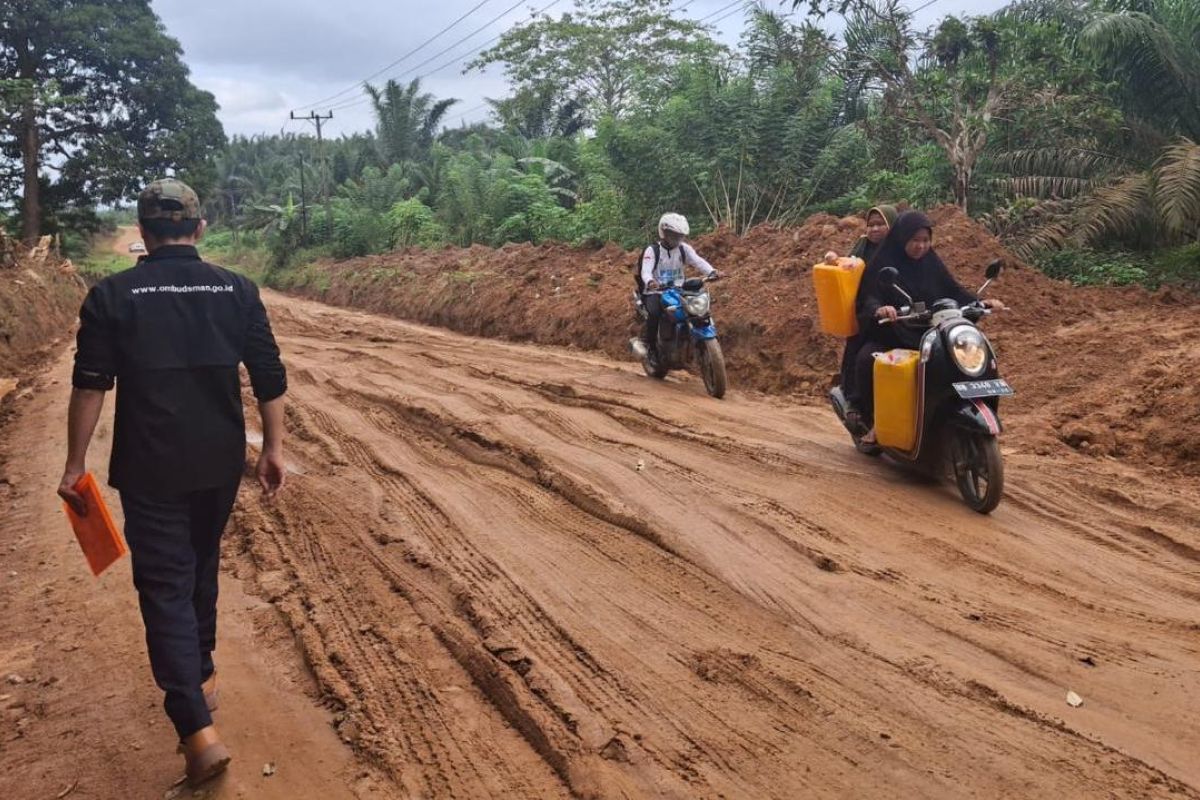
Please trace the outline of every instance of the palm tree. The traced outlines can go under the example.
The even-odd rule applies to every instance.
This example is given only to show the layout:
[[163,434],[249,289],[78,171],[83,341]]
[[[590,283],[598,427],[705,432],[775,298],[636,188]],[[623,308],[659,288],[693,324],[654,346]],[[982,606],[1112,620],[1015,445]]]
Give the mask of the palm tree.
[[1122,0],[1120,9],[1097,14],[1081,31],[1079,44],[1121,89],[1119,97],[1133,142],[1130,152],[1111,153],[1082,148],[1011,154],[1005,161],[1025,174],[1015,180],[1020,193],[1069,199],[1071,212],[1056,216],[1015,246],[1025,254],[1066,245],[1085,246],[1116,238],[1164,244],[1195,240],[1200,233],[1200,108],[1200,5],[1194,0]]
[[380,89],[367,83],[365,90],[371,101],[377,121],[377,137],[380,154],[385,168],[393,164],[417,160],[428,151],[432,144],[437,130],[449,108],[458,102],[455,98],[438,101],[429,93],[421,94],[419,78],[404,86],[391,79]]
[[519,89],[510,97],[500,100],[488,99],[488,103],[505,130],[529,140],[554,137],[571,138],[587,127],[584,105],[576,99],[560,97],[559,92],[553,87]]

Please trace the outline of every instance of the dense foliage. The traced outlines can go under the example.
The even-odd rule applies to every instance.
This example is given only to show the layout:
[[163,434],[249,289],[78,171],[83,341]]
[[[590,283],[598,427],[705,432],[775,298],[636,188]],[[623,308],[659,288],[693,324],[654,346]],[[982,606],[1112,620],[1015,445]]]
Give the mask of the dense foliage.
[[[895,0],[840,0],[802,4],[808,17],[787,16],[762,5],[748,7],[744,36],[734,51],[722,47],[699,24],[670,22],[671,3],[660,0],[585,0],[571,13],[515,27],[473,65],[504,64],[514,93],[493,103],[492,123],[434,133],[450,104],[423,93],[419,83],[366,88],[379,121],[375,132],[332,142],[325,162],[307,137],[236,139],[218,162],[220,181],[209,208],[218,222],[267,232],[280,260],[309,245],[342,257],[407,246],[558,240],[634,244],[644,239],[663,209],[682,211],[701,229],[725,225],[739,231],[764,222],[786,223],[818,210],[847,213],[883,200],[923,205],[952,201],[981,216],[1027,255],[1066,246],[1132,249],[1194,241],[1200,226],[1200,161],[1195,148],[1200,14],[1188,0],[1021,0],[988,17],[944,19],[930,31],[915,31],[909,13]],[[843,34],[834,38],[818,23],[830,12],[844,16]],[[1077,275],[1136,277],[1137,271],[1080,268]],[[316,208],[325,185],[332,186],[331,220]],[[302,161],[307,192],[300,193]]]
[[211,186],[210,163],[225,144],[214,97],[193,87],[177,42],[167,35],[147,0],[6,0],[0,6],[0,212],[15,211],[25,241],[32,241],[37,235],[96,221],[90,207],[127,198],[150,178],[173,172],[183,175],[204,192]]
[[[457,101],[428,94],[418,81],[363,86],[377,121],[373,131],[318,144],[307,135],[236,138],[212,161],[207,213],[236,249],[244,240],[268,246],[277,265],[318,253],[346,257],[405,247],[561,240],[585,244],[643,242],[664,210],[685,212],[699,231],[723,225],[740,232],[760,223],[789,223],[817,211],[849,213],[883,201],[923,206],[952,201],[982,219],[1022,254],[1044,260],[1048,269],[1083,282],[1119,282],[1200,273],[1194,244],[1200,231],[1200,5],[1193,0],[1019,0],[982,18],[947,16],[929,30],[919,30],[899,0],[807,0],[746,4],[744,33],[735,48],[723,47],[703,24],[678,17],[673,0],[577,0],[571,12],[534,18],[508,31],[467,69],[498,63],[510,79],[510,95],[492,100],[489,122],[445,129],[444,118]],[[1141,253],[1157,248],[1175,253],[1169,269],[1140,272]],[[99,199],[110,199],[125,183],[92,177]]]

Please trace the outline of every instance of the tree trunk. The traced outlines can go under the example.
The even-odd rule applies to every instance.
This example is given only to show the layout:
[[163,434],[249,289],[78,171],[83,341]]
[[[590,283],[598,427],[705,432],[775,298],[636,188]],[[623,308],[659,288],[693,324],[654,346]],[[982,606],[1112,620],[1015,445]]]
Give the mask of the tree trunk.
[[956,205],[962,210],[964,214],[968,213],[969,196],[972,173],[972,169],[967,165],[960,163],[954,163],[955,172],[954,191]]
[[29,247],[36,245],[41,231],[41,216],[39,170],[39,155],[40,145],[37,125],[36,108],[31,97],[23,110],[21,126],[22,130],[21,140],[24,168],[23,172],[22,241]]
[[27,96],[23,98],[21,121],[18,126],[23,163],[22,240],[29,247],[35,246],[41,231],[41,211],[39,173],[41,145],[38,126],[35,63],[27,48],[19,59],[19,74],[21,79],[28,82]]

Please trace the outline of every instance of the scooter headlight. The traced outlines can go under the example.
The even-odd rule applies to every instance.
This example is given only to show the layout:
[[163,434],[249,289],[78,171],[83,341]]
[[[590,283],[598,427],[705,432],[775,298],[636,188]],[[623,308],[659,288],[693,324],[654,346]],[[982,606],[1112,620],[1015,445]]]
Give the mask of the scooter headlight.
[[685,308],[689,315],[696,317],[701,317],[708,314],[711,306],[710,296],[706,293],[704,293],[688,297],[685,301]]
[[987,366],[989,351],[987,340],[979,330],[969,325],[960,325],[951,330],[948,335],[950,350],[952,357],[959,368],[970,377],[980,377],[985,371]]

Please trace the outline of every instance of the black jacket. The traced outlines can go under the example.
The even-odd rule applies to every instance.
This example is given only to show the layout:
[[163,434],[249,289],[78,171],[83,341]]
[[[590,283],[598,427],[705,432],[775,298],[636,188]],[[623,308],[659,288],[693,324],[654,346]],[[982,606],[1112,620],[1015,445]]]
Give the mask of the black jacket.
[[286,391],[286,375],[258,289],[249,279],[202,261],[194,247],[168,245],[141,259],[135,267],[102,280],[88,293],[81,310],[73,383],[78,389],[117,390],[116,420],[110,468],[110,484],[122,491],[152,497],[174,497],[184,493],[227,485],[241,474],[245,459],[245,433],[238,364],[246,364],[255,396],[262,402],[277,398]]
[[961,305],[976,301],[977,297],[959,284],[932,248],[919,260],[910,259],[905,249],[909,241],[921,230],[929,230],[932,236],[932,224],[925,214],[909,210],[901,215],[890,229],[887,237],[872,257],[862,278],[856,300],[856,313],[862,334],[876,343],[891,346],[912,346],[912,341],[902,341],[899,334],[905,330],[903,326],[879,324],[876,314],[880,307],[890,305],[898,307],[906,303],[904,296],[881,285],[879,275],[884,268],[893,267],[900,273],[897,282],[915,301],[931,303],[941,299],[953,299]]

